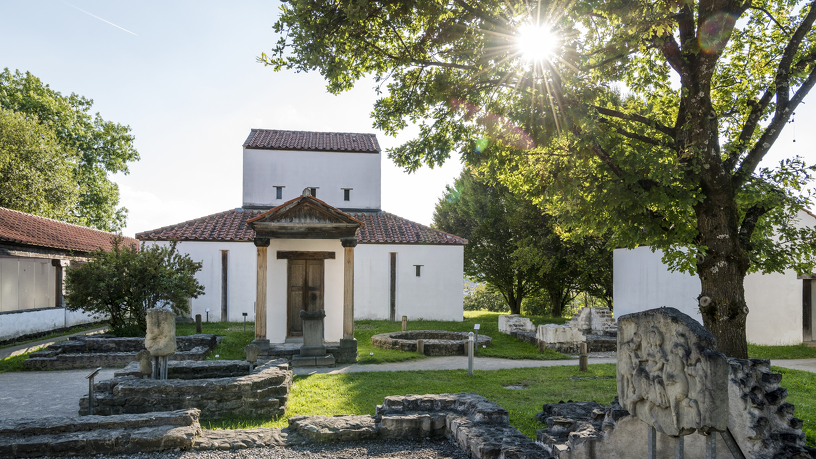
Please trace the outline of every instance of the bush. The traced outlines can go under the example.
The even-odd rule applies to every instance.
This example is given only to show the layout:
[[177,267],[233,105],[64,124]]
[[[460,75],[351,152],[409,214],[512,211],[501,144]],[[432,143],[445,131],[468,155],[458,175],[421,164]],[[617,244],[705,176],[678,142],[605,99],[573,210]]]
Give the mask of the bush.
[[205,291],[195,277],[195,273],[203,266],[177,251],[177,242],[173,241],[167,246],[155,245],[149,247],[123,246],[121,237],[116,237],[110,251],[100,250],[93,252],[88,263],[70,267],[66,273],[66,309],[73,311],[82,310],[99,317],[108,316],[114,333],[120,336],[132,336],[136,333],[143,336],[146,329],[146,311],[157,306],[168,307],[178,316],[189,312],[189,298],[196,298]]
[[483,310],[491,312],[505,312],[509,311],[509,307],[502,294],[492,290],[485,284],[465,285],[465,294],[463,298],[463,308],[467,311],[474,311]]

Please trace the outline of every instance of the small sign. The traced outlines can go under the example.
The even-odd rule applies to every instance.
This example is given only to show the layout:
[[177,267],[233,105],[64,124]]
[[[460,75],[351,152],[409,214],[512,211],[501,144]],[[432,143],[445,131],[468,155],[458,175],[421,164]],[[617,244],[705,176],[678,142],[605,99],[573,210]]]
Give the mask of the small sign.
[[480,330],[480,324],[475,324],[474,326],[474,330]]

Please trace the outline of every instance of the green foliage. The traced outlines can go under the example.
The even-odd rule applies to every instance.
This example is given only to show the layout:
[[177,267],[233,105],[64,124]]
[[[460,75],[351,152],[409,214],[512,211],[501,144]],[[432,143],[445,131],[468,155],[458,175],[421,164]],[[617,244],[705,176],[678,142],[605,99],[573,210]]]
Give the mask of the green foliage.
[[133,327],[138,327],[143,335],[146,328],[146,310],[160,306],[169,307],[176,315],[189,314],[189,298],[196,298],[205,292],[194,275],[201,269],[201,263],[193,261],[188,255],[178,253],[176,240],[164,245],[142,246],[141,251],[135,246],[123,246],[121,238],[115,237],[110,251],[100,249],[92,253],[92,259],[87,263],[70,267],[66,273],[66,308],[73,311],[82,310],[100,317],[108,316],[114,333],[131,337],[135,331]]
[[771,346],[759,345],[748,343],[748,349],[749,357],[755,359],[769,359],[773,360],[786,359],[812,359],[816,358],[816,347],[810,347],[805,344],[785,346]]
[[75,163],[74,157],[59,145],[53,132],[23,114],[0,108],[0,206],[59,220],[67,220],[72,214],[79,194],[72,173]]
[[[389,373],[387,378],[378,372],[359,373],[299,375],[295,378],[285,414],[275,420],[231,419],[206,422],[201,426],[208,429],[259,428],[285,428],[291,416],[306,415],[372,414],[386,396],[395,395],[476,392],[508,410],[511,424],[530,438],[535,438],[536,430],[546,427],[535,420],[535,414],[540,411],[542,404],[570,400],[594,400],[607,405],[616,397],[615,367],[611,364],[589,366],[589,372],[579,372],[577,366],[484,371],[474,370],[474,377],[469,377],[466,370],[422,371],[402,371]],[[608,379],[587,379],[573,380],[572,377],[589,377],[602,376]],[[513,385],[524,385],[526,389],[516,390],[504,388]]]
[[[498,173],[499,181],[548,209],[560,234],[573,241],[585,236],[610,238],[607,247],[651,246],[662,249],[671,268],[700,274],[702,293],[712,301],[702,312],[704,323],[716,335],[721,349],[734,357],[746,357],[744,281],[747,272],[812,271],[816,264],[816,228],[797,228],[797,211],[812,204],[808,187],[816,169],[797,156],[782,160],[777,168],[759,166],[802,101],[816,83],[815,35],[816,3],[792,0],[765,0],[758,2],[662,2],[580,0],[572,3],[486,0],[445,3],[423,0],[413,2],[292,0],[285,3],[275,28],[281,35],[272,52],[259,60],[277,69],[316,70],[325,77],[330,92],[348,91],[357,80],[371,75],[386,89],[373,107],[374,126],[393,136],[412,122],[419,124],[418,137],[388,151],[389,157],[407,170],[440,164],[457,150],[469,166]],[[552,58],[533,62],[524,59],[516,42],[522,25],[539,22],[557,37]]]
[[[477,177],[466,169],[438,202],[434,214],[434,227],[468,238],[469,242],[464,248],[465,274],[478,281],[488,283],[490,289],[501,293],[512,314],[519,314],[526,297],[546,295],[547,300],[534,302],[536,307],[550,305],[548,312],[555,316],[560,316],[564,307],[579,293],[587,292],[604,299],[611,305],[612,280],[612,254],[604,245],[604,239],[585,236],[574,241],[565,240],[557,233],[554,219],[519,193],[514,193],[504,185],[484,177]],[[544,314],[544,309],[535,309],[536,313]]]
[[[6,69],[0,73],[0,106],[3,110],[0,121],[0,138],[10,137],[16,130],[16,155],[23,171],[31,171],[32,177],[26,177],[28,189],[21,185],[9,196],[4,195],[3,207],[7,203],[15,205],[14,209],[29,212],[107,231],[118,231],[125,225],[126,209],[118,206],[119,200],[118,186],[107,177],[109,173],[128,173],[127,163],[140,159],[133,145],[134,138],[128,127],[102,119],[99,114],[91,115],[92,101],[76,94],[65,96],[52,89],[30,73],[12,72]],[[48,172],[48,177],[53,177],[54,183],[43,182],[40,187],[60,188],[50,198],[45,190],[33,195],[38,204],[19,204],[27,201],[31,195],[30,183],[39,181],[42,174],[40,164],[52,162],[56,170]],[[21,139],[18,128],[12,128],[4,118],[6,111],[15,112],[20,119],[25,119],[31,132]],[[32,143],[32,139],[43,139],[40,144]],[[0,139],[0,156],[4,148]]]
[[472,286],[466,284],[464,289],[463,304],[464,311],[508,312],[508,306],[503,297],[500,293],[490,290],[487,284],[477,284]]
[[26,353],[10,357],[5,358],[0,360],[0,373],[12,372],[31,371],[28,367],[25,367],[23,362],[29,357],[30,353]]

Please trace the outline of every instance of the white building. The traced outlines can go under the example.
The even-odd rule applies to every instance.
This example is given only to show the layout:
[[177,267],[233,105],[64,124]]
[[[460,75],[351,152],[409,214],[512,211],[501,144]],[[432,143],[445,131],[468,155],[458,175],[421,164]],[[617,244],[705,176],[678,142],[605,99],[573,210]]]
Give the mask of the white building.
[[[86,262],[92,252],[100,248],[110,251],[115,234],[0,207],[0,343],[34,337],[57,330],[66,330],[76,325],[90,323],[104,319],[81,311],[66,310],[63,295],[63,276],[65,268],[76,262]],[[122,237],[122,245],[138,245],[135,239]]]
[[[782,273],[763,274],[757,273],[748,274],[744,283],[746,302],[749,309],[746,326],[747,338],[750,343],[768,345],[793,345],[814,340],[812,328],[816,318],[816,312],[812,306],[815,299],[816,289],[811,288],[813,276],[799,276],[790,269]],[[661,261],[662,251],[652,252],[650,247],[639,247],[633,250],[619,249],[614,250],[613,269],[614,276],[613,291],[613,302],[617,316],[663,306],[674,307],[703,323],[697,300],[701,290],[699,277],[679,272],[671,272]],[[798,213],[798,226],[816,226],[816,216],[804,210]]]
[[467,240],[404,219],[381,210],[381,151],[374,134],[300,132],[253,129],[243,146],[243,207],[138,234],[137,239],[163,244],[174,238],[180,240],[179,249],[204,265],[197,278],[205,286],[205,294],[192,301],[192,313],[214,320],[256,320],[256,340],[277,343],[297,341],[302,332],[299,311],[325,309],[325,340],[331,343],[353,338],[353,319],[399,319],[404,315],[411,319],[462,320],[463,250]]

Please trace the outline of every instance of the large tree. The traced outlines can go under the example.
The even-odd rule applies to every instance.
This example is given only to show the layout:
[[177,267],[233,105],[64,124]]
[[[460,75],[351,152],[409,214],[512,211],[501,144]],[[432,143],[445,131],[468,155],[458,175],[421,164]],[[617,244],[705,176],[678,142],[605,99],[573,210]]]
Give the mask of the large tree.
[[127,162],[137,161],[139,156],[133,145],[134,140],[129,127],[102,119],[99,114],[91,115],[93,101],[76,94],[65,96],[52,89],[30,73],[12,72],[6,69],[0,73],[0,107],[23,115],[31,122],[37,123],[51,131],[62,152],[73,157],[72,178],[79,192],[74,196],[75,202],[69,213],[60,219],[73,223],[94,227],[106,231],[118,231],[124,228],[127,210],[119,206],[119,188],[107,175],[119,172],[129,173]]
[[[739,1],[735,0],[663,1],[627,0],[536,3],[513,0],[391,1],[289,0],[275,26],[282,36],[272,53],[259,59],[279,69],[318,70],[328,81],[329,91],[349,90],[357,80],[371,75],[386,88],[374,108],[375,125],[392,135],[412,121],[420,123],[420,136],[388,152],[392,160],[409,169],[442,163],[452,151],[461,150],[467,163],[507,166],[503,180],[513,187],[538,195],[545,206],[560,218],[565,234],[612,232],[612,244],[625,247],[647,244],[663,250],[671,267],[697,273],[703,286],[699,299],[704,325],[716,335],[720,350],[731,356],[747,357],[745,326],[747,313],[743,282],[748,271],[812,270],[816,233],[795,226],[796,211],[809,204],[809,195],[802,192],[814,171],[798,158],[789,158],[773,169],[759,166],[816,81],[816,3],[791,0]],[[501,146],[483,155],[478,142],[488,140]]]

